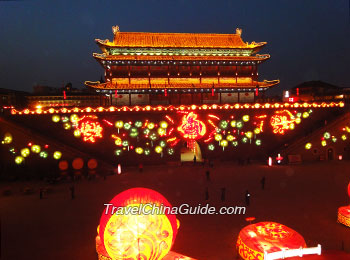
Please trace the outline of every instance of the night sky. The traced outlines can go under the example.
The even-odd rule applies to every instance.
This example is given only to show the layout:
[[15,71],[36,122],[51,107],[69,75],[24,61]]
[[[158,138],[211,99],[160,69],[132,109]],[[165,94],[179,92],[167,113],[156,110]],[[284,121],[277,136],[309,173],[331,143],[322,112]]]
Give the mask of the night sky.
[[260,80],[281,79],[279,89],[287,89],[305,81],[320,80],[344,87],[349,87],[350,80],[349,65],[350,60],[349,49],[349,0],[300,0],[296,1],[284,0],[257,0],[243,1],[195,0],[167,1],[156,0],[138,1],[134,0],[124,1],[103,0],[95,1],[4,1],[0,1],[0,72],[1,88],[31,91],[34,84],[48,85],[54,87],[61,87],[63,83],[72,82],[74,88],[82,88],[85,80],[98,81],[103,73],[103,69],[92,57],[92,52],[101,52],[93,39],[112,39],[112,25],[119,25],[121,31],[181,32],[220,33],[234,33],[237,27],[243,29],[242,37],[244,41],[268,42],[267,46],[261,50],[259,54],[270,53],[271,59],[261,65],[259,70]]

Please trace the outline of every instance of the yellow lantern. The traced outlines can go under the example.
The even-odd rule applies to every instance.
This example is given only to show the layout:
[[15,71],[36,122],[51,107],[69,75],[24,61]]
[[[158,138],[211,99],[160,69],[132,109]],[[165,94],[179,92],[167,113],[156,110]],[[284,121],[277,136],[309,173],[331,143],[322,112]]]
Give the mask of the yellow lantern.
[[115,145],[120,146],[122,145],[122,139],[119,137],[118,136],[115,140]]
[[160,123],[160,127],[164,129],[166,129],[168,127],[168,123],[165,121],[161,121]]
[[77,138],[81,137],[81,132],[77,129],[75,130],[74,131],[74,136]]
[[163,149],[161,146],[156,146],[155,149],[156,154],[157,153],[161,153]]
[[305,150],[306,148],[307,150],[311,149],[312,145],[311,143],[307,143],[305,146]]
[[11,134],[9,133],[5,133],[3,141],[4,144],[10,144],[11,143],[13,139]]
[[155,127],[155,124],[151,122],[147,124],[147,128],[151,130]]
[[231,135],[228,135],[226,138],[227,140],[231,142],[232,141],[236,138],[235,137]]
[[29,156],[30,152],[29,148],[22,148],[24,149],[20,149],[22,150],[20,151],[22,156],[25,157]]
[[72,114],[70,117],[70,121],[73,123],[75,123],[79,121],[79,118],[77,114]]
[[24,162],[24,158],[21,156],[16,156],[15,158],[15,162],[16,164],[20,164]]
[[56,115],[53,115],[52,117],[52,121],[56,123],[60,121],[60,116]]
[[58,160],[62,157],[62,153],[59,151],[55,151],[53,154],[53,158],[57,160]]
[[143,152],[143,148],[139,147],[137,147],[136,149],[135,147],[135,152],[138,154],[142,154]]
[[216,142],[217,141],[221,141],[222,139],[222,135],[220,134],[216,134],[215,137]]
[[38,145],[32,145],[31,150],[33,153],[40,153],[41,149],[42,148]]
[[250,131],[249,131],[245,133],[246,137],[248,137],[250,140],[253,136],[253,133]]
[[220,143],[220,144],[222,147],[226,147],[228,145],[228,141],[226,140],[222,140]]
[[115,122],[115,127],[119,129],[122,128],[123,128],[124,124],[122,120],[119,120]]
[[165,129],[160,127],[159,129],[158,127],[158,131],[157,131],[160,136],[164,136],[166,133]]

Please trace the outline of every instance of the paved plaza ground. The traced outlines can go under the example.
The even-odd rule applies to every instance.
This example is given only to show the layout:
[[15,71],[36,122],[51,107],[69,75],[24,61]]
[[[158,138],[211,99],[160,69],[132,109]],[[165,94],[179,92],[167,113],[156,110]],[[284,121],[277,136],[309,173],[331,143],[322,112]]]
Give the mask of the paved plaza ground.
[[[76,259],[92,260],[97,259],[95,248],[96,229],[102,212],[104,208],[103,204],[108,202],[118,193],[132,187],[144,187],[153,189],[161,193],[174,205],[185,203],[192,205],[205,204],[205,191],[207,186],[209,191],[209,204],[216,207],[225,206],[245,205],[245,190],[251,192],[251,204],[248,208],[246,215],[178,215],[181,225],[172,250],[198,259],[219,260],[236,259],[235,243],[239,232],[247,223],[245,217],[255,217],[257,221],[273,221],[284,224],[299,232],[305,239],[308,246],[315,246],[320,243],[324,249],[342,250],[342,242],[346,251],[350,253],[350,229],[337,223],[337,208],[350,203],[346,190],[347,185],[350,180],[350,161],[338,161],[336,162],[323,162],[301,165],[269,167],[255,164],[242,166],[232,163],[215,162],[213,168],[199,165],[169,166],[145,166],[142,174],[135,168],[123,169],[122,175],[108,176],[105,181],[102,177],[92,181],[82,180],[76,183],[76,198],[72,201],[69,189],[71,183],[63,183],[52,186],[52,191],[45,195],[45,199],[40,200],[38,190],[44,183],[0,183],[1,194],[6,187],[11,187],[13,195],[0,197],[2,259],[10,260],[51,259],[65,260]],[[36,192],[30,195],[24,195],[19,191],[26,187],[32,187]],[[220,188],[226,188],[226,202],[220,202]],[[266,188],[262,191],[260,183],[262,176],[266,176]],[[211,181],[206,181],[205,172],[209,168]]]

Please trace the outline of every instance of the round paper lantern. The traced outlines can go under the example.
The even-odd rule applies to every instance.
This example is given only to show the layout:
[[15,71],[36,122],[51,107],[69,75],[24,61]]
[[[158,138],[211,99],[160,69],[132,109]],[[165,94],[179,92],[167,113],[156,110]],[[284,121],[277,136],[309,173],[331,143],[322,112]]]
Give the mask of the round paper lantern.
[[79,120],[79,118],[77,114],[72,114],[70,117],[70,121],[73,123],[77,123]]
[[[169,207],[171,210],[171,205],[159,192],[144,188],[132,188],[119,194],[112,199],[109,205],[113,205],[103,211],[98,229],[98,235],[96,238],[96,246],[99,259],[127,260],[160,260],[169,252],[177,234],[177,223],[176,216],[167,212],[164,214],[136,214],[126,213],[127,209],[140,208],[145,205]],[[116,212],[125,212],[118,214],[111,211],[114,205],[116,208]]]
[[55,151],[53,154],[53,158],[57,160],[58,160],[62,157],[62,153],[59,151]]
[[82,169],[84,165],[84,162],[82,158],[75,158],[72,163],[72,165],[73,169],[78,170]]
[[98,165],[98,163],[96,159],[90,159],[87,164],[88,168],[91,169],[96,169]]
[[15,162],[16,164],[20,164],[24,162],[25,158],[24,160],[24,157],[20,156],[16,156],[15,158]]
[[38,145],[34,145],[31,147],[31,151],[34,153],[40,153],[41,149],[42,148]]
[[67,170],[69,166],[68,162],[65,160],[63,160],[59,162],[59,169],[63,171]]
[[56,123],[60,121],[60,117],[57,115],[53,115],[52,117],[52,121]]
[[257,259],[264,259],[264,250],[268,253],[276,252],[289,249],[297,249],[307,247],[304,238],[300,234],[288,227],[284,225],[278,223],[272,222],[259,222],[261,223],[252,224],[247,226],[240,231],[237,242],[237,248],[240,255],[244,260]]
[[[350,227],[350,205],[348,206],[344,206],[339,208],[338,211],[338,222],[346,226]],[[349,181],[348,188],[348,194],[350,198],[350,183]]]
[[24,149],[20,149],[22,150],[20,151],[22,156],[24,157],[28,157],[30,153],[30,152],[29,148],[22,148]]
[[338,222],[346,226],[350,227],[350,206],[343,206],[338,209]]
[[4,144],[10,144],[12,142],[13,138],[11,134],[9,133],[5,133],[3,141]]
[[41,151],[39,155],[40,157],[46,159],[48,157],[48,153],[45,151]]
[[144,150],[142,149],[144,148],[138,147],[135,149],[135,152],[138,154],[142,154]]
[[119,128],[123,128],[124,122],[121,120],[119,120],[115,122],[115,124],[116,128],[121,129]]
[[161,128],[166,129],[168,127],[168,123],[165,121],[161,121],[159,124]]

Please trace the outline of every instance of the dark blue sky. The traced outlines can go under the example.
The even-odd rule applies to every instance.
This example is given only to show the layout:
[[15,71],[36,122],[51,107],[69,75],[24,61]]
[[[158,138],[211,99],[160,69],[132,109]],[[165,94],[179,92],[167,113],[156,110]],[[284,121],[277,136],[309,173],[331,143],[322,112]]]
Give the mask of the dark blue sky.
[[260,53],[270,53],[272,58],[260,66],[260,79],[281,79],[280,89],[290,88],[301,82],[311,80],[321,80],[340,86],[349,87],[350,79],[349,64],[350,60],[349,49],[349,0],[254,0],[244,1],[224,0],[203,0],[199,1],[191,0],[143,0],[115,1],[111,0],[87,1],[50,1],[29,0],[25,1],[0,1],[0,87],[30,91],[35,83],[59,87],[65,82],[72,82],[74,87],[82,87],[85,80],[98,80],[104,71],[92,57],[92,52],[100,52],[94,41],[95,38],[112,39],[112,25],[119,25],[121,31],[233,33],[238,26],[243,29],[242,37],[244,41],[267,41],[267,45]]

